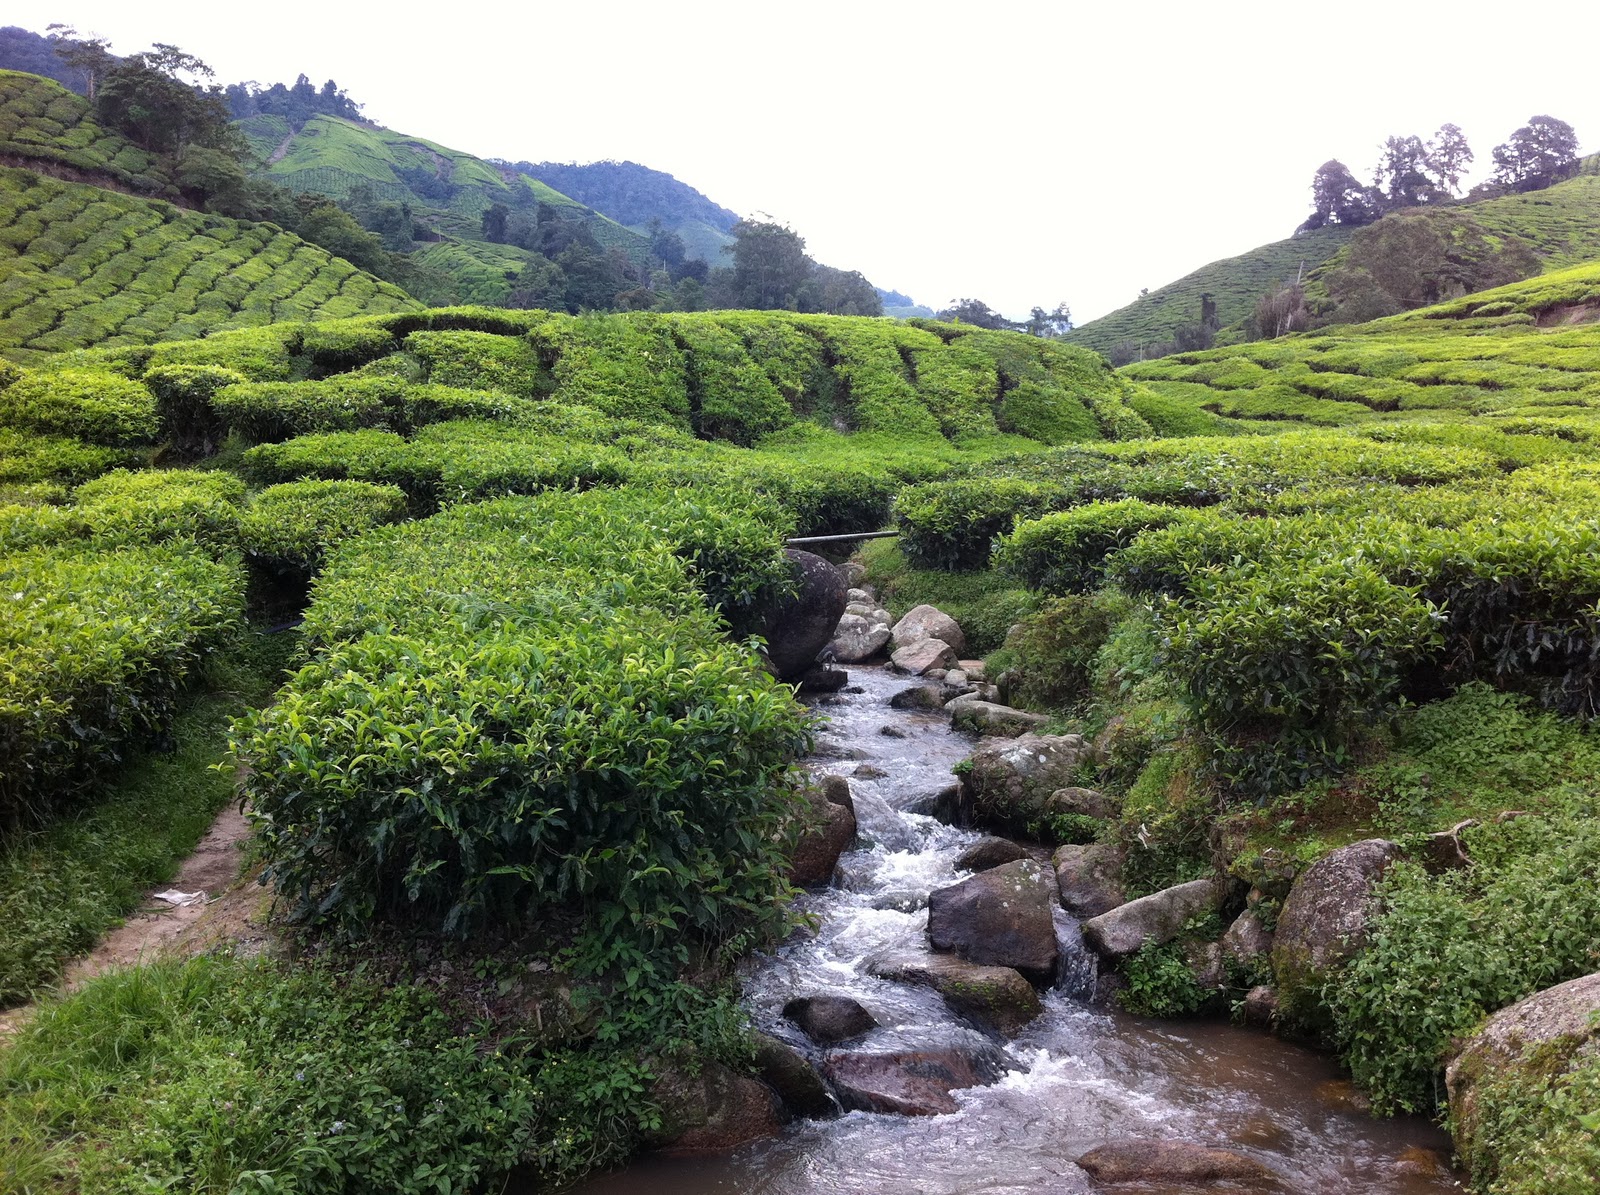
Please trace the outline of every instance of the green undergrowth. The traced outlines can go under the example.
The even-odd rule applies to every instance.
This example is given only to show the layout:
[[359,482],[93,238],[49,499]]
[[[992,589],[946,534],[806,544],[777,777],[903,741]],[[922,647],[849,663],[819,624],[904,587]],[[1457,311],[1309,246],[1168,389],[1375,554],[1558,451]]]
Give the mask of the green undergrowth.
[[501,1004],[525,991],[519,968],[476,984],[441,988],[425,981],[382,980],[345,961],[299,963],[207,956],[142,966],[99,978],[68,999],[43,1006],[0,1055],[0,1138],[8,1143],[0,1169],[7,1190],[33,1193],[71,1188],[92,1195],[160,1190],[337,1193],[353,1191],[438,1192],[493,1189],[513,1170],[542,1187],[556,1187],[625,1157],[642,1133],[659,1123],[644,1050],[695,1049],[701,1057],[737,1057],[742,1047],[725,993],[693,993],[652,1021],[602,1016],[584,1032],[520,1032],[487,1024],[462,987],[488,991]]
[[13,835],[0,846],[0,921],[6,928],[0,943],[0,1006],[25,1000],[58,977],[66,961],[90,948],[102,933],[133,908],[148,889],[169,879],[235,792],[231,776],[215,767],[225,760],[231,719],[269,699],[289,644],[285,638],[258,637],[207,666],[196,691],[156,745],[141,751],[78,805],[44,828]]
[[1332,1010],[1336,1036],[1348,1065],[1382,1110],[1431,1111],[1443,1098],[1441,1073],[1456,1040],[1472,1033],[1487,1014],[1540,990],[1593,971],[1600,948],[1600,897],[1591,879],[1600,860],[1600,830],[1596,830],[1594,797],[1583,790],[1563,789],[1535,799],[1545,810],[1465,831],[1473,866],[1431,877],[1415,864],[1400,864],[1382,881],[1382,910],[1372,924],[1366,949],[1330,982],[1324,996]]

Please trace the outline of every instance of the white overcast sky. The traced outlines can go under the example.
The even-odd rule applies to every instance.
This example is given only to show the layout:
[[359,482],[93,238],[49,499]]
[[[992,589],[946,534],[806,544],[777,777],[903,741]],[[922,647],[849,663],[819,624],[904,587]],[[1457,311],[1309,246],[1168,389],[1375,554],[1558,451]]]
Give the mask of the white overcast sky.
[[1600,3],[1355,2],[1335,3],[1041,3],[755,2],[360,4],[282,0],[271,5],[105,0],[7,0],[1,20],[37,30],[56,20],[105,35],[122,54],[169,41],[211,63],[222,82],[335,78],[379,123],[488,158],[569,161],[627,158],[673,174],[740,214],[768,213],[802,233],[813,256],[935,305],[975,296],[1013,315],[1065,300],[1081,324],[1205,263],[1288,235],[1305,214],[1314,168],[1336,156],[1365,178],[1386,134],[1430,134],[1446,120],[1461,125],[1485,167],[1491,147],[1538,112],[1571,122],[1587,151],[1600,147]]

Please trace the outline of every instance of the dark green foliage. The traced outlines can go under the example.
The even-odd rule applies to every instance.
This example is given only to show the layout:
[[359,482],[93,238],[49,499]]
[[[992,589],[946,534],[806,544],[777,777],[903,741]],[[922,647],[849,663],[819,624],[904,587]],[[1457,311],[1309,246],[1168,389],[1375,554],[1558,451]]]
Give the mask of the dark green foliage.
[[0,152],[11,158],[37,161],[41,167],[62,166],[104,177],[109,183],[143,194],[176,198],[176,188],[166,163],[95,120],[87,101],[51,81],[15,71],[0,71]]
[[1048,600],[1022,618],[1005,638],[1003,651],[990,660],[991,670],[1010,672],[1008,698],[1015,704],[1031,710],[1068,710],[1088,697],[1094,680],[1096,659],[1118,622],[1126,615],[1128,602],[1113,590],[1093,595],[1076,595]]
[[903,529],[900,548],[920,567],[962,571],[986,567],[995,538],[1009,531],[1016,520],[1048,510],[1057,492],[1046,483],[1009,478],[985,478],[911,486],[901,491],[895,502],[895,513]]
[[[16,1146],[8,1164],[34,1166],[30,1179],[115,1191],[156,1183],[183,1190],[285,1190],[330,1195],[361,1189],[417,1195],[487,1189],[518,1164],[540,1185],[564,1186],[593,1167],[619,1161],[640,1129],[658,1116],[643,1092],[650,1073],[628,1052],[637,1046],[535,1047],[520,1037],[494,1041],[461,1030],[464,1009],[420,985],[403,982],[391,987],[326,964],[307,966],[209,955],[120,971],[34,1016],[0,1063],[1,1129]],[[703,996],[680,1016],[726,1021],[726,1013]]]
[[1146,944],[1122,963],[1122,973],[1128,985],[1117,994],[1118,1004],[1127,1011],[1142,1016],[1166,1018],[1182,1018],[1197,1013],[1216,997],[1216,992],[1200,986],[1186,960],[1182,942],[1172,942],[1164,945]]
[[230,369],[204,365],[169,365],[151,369],[144,376],[144,382],[155,397],[161,437],[178,454],[190,457],[208,454],[219,445],[225,430],[215,411],[212,400],[220,389],[247,381],[243,375]]
[[397,487],[349,480],[292,482],[270,487],[257,494],[239,519],[239,541],[248,556],[273,569],[290,570],[305,577],[319,571],[326,555],[343,541],[370,528],[404,518],[407,496]]
[[155,400],[146,387],[109,372],[82,370],[28,373],[0,393],[0,425],[36,432],[72,436],[93,443],[117,448],[152,443],[160,431]]
[[128,744],[137,743],[163,724],[192,669],[232,633],[242,610],[242,580],[235,567],[210,560],[190,546],[156,546],[100,552],[45,547],[0,558],[0,585],[8,612],[0,624],[0,817],[12,822],[58,809],[96,773],[119,760]]
[[858,557],[868,568],[867,580],[876,587],[881,600],[892,610],[903,611],[922,604],[930,604],[949,614],[963,628],[970,654],[983,657],[1006,642],[1008,631],[1034,609],[1036,597],[993,571],[962,573],[913,568],[894,541],[882,540],[865,543]]

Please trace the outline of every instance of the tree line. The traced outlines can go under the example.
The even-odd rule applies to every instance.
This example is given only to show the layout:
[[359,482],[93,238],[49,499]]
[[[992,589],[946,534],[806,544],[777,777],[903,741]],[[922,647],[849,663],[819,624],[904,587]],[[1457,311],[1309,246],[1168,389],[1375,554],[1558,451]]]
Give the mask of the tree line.
[[[1461,197],[1462,179],[1476,157],[1460,127],[1447,122],[1427,141],[1415,135],[1389,136],[1383,144],[1369,184],[1362,184],[1342,161],[1332,159],[1319,166],[1312,180],[1312,213],[1295,231],[1308,231],[1330,225],[1361,226],[1372,224],[1387,214],[1409,208],[1455,202]],[[1540,190],[1572,176],[1578,167],[1578,140],[1572,125],[1547,115],[1536,115],[1491,151],[1494,171],[1465,197],[1469,200]]]

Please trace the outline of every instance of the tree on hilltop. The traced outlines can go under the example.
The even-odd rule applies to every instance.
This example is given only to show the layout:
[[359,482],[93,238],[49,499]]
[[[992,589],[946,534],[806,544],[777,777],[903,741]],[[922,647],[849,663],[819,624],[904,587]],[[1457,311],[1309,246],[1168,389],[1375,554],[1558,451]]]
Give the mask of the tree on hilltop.
[[1431,199],[1431,185],[1427,170],[1427,149],[1419,136],[1389,136],[1381,148],[1379,162],[1374,175],[1374,189],[1382,193],[1385,208],[1390,210],[1423,204]]
[[1444,123],[1428,143],[1424,167],[1434,188],[1450,198],[1459,195],[1462,176],[1475,157],[1461,129],[1453,123]]
[[1320,166],[1313,177],[1313,212],[1297,231],[1309,231],[1331,224],[1359,226],[1371,223],[1381,215],[1381,198],[1370,188],[1362,185],[1342,162],[1332,159]]
[[1489,181],[1513,191],[1524,192],[1543,189],[1570,176],[1577,164],[1578,139],[1572,125],[1547,115],[1536,115],[1511,135],[1507,142],[1495,147],[1491,155],[1496,168]]
[[951,306],[936,313],[934,319],[944,322],[959,322],[990,330],[1013,330],[1014,324],[981,300],[963,297]]

